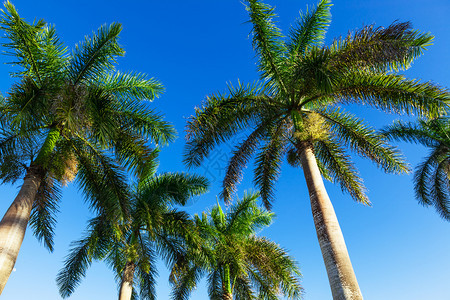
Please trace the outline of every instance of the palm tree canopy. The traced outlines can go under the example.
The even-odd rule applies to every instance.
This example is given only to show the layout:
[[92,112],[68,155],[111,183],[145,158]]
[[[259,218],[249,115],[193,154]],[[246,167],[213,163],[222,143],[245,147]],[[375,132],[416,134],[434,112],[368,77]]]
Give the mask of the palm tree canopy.
[[[129,168],[136,175],[145,176],[158,151],[149,147],[148,140],[158,144],[165,144],[174,138],[175,130],[160,114],[148,109],[148,104],[141,100],[152,100],[163,92],[163,87],[158,81],[140,73],[123,73],[115,70],[116,59],[125,54],[118,42],[121,24],[102,25],[95,34],[88,36],[70,52],[60,40],[54,27],[40,20],[31,24],[21,18],[12,4],[7,1],[0,17],[0,25],[7,41],[2,44],[7,54],[13,58],[11,62],[15,70],[11,75],[18,80],[0,103],[0,181],[13,183],[23,177],[31,166],[39,169],[44,179],[34,203],[31,221],[35,234],[49,249],[53,249],[53,229],[60,196],[60,187],[75,178],[92,209],[99,211],[109,211],[111,215],[121,217],[127,209],[127,203],[120,201],[126,198],[124,192],[127,188],[122,183],[125,175],[120,165]],[[106,184],[116,187],[114,189],[105,189]],[[105,199],[100,201],[92,199]]]
[[201,247],[189,247],[185,256],[179,257],[172,271],[171,280],[174,285],[173,299],[187,299],[201,277],[207,274],[208,292],[210,299],[222,299],[224,289],[239,300],[250,299],[278,299],[283,295],[291,299],[300,299],[302,292],[299,282],[300,273],[295,261],[277,244],[265,238],[255,235],[262,229],[271,224],[274,214],[257,205],[258,194],[249,194],[233,205],[226,214],[218,203],[208,213],[204,212],[201,216],[195,214],[194,221],[202,240]]
[[222,197],[226,200],[230,199],[248,161],[255,155],[254,181],[267,208],[271,207],[274,194],[274,184],[279,175],[283,156],[293,166],[300,166],[299,150],[306,145],[312,145],[322,176],[337,183],[357,201],[368,204],[365,188],[356,168],[352,162],[346,148],[375,162],[379,167],[388,172],[407,172],[408,168],[399,152],[387,142],[385,138],[357,117],[345,111],[341,106],[351,104],[367,105],[386,112],[436,116],[444,112],[450,98],[448,91],[431,83],[408,79],[395,71],[407,69],[413,60],[422,54],[434,37],[429,34],[412,30],[409,22],[395,22],[387,27],[366,26],[343,37],[336,38],[328,47],[324,45],[325,33],[331,21],[330,0],[323,0],[301,15],[286,38],[275,24],[273,7],[256,0],[247,0],[246,5],[252,26],[253,47],[257,54],[261,83],[230,85],[226,94],[217,93],[210,95],[203,104],[187,122],[187,145],[185,149],[185,163],[189,166],[199,166],[213,148],[240,132],[246,133],[247,137],[234,148],[223,183]]
[[189,240],[194,231],[192,222],[187,214],[172,207],[176,205],[184,205],[189,198],[203,194],[207,191],[208,181],[203,177],[181,173],[164,173],[159,175],[152,175],[142,179],[130,193],[131,210],[127,218],[118,223],[114,223],[102,213],[89,222],[85,237],[73,243],[72,248],[66,259],[64,268],[58,273],[57,280],[61,296],[66,297],[71,295],[84,277],[93,260],[104,260],[116,274],[116,279],[120,282],[127,263],[133,263],[135,267],[133,292],[135,299],[156,299],[156,279],[157,275],[156,260],[158,256],[162,257],[170,266],[183,252],[185,240]]
[[383,130],[382,133],[390,139],[422,144],[429,149],[429,155],[415,168],[414,181],[416,197],[422,205],[429,206],[433,205],[442,218],[450,221],[450,184],[449,180],[450,172],[450,123],[448,117],[442,117],[430,120],[419,120],[415,123],[411,122],[397,122]]

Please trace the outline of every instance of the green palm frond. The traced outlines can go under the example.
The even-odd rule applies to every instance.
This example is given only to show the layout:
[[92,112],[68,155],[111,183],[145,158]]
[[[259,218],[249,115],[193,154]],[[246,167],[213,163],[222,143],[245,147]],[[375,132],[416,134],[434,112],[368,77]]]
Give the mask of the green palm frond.
[[222,298],[222,288],[221,275],[219,270],[214,270],[213,272],[209,273],[207,277],[208,295],[210,300],[221,300]]
[[227,140],[250,125],[259,116],[258,108],[267,103],[267,99],[263,96],[264,89],[261,85],[251,86],[245,86],[240,84],[235,88],[230,85],[228,97],[218,94],[209,96],[206,103],[200,108],[197,108],[195,116],[190,118],[187,125],[186,145],[184,162],[189,166],[199,166],[202,160],[208,155],[212,148]]
[[140,183],[140,188],[142,192],[141,199],[155,199],[156,196],[159,201],[164,201],[165,204],[177,204],[184,205],[189,198],[200,195],[206,192],[210,182],[204,177],[196,175],[192,175],[183,173],[165,173],[161,175],[143,179],[142,183]]
[[274,23],[272,19],[277,16],[276,15],[273,8],[268,5],[257,0],[246,0],[247,7],[252,25],[253,47],[258,54],[259,62],[259,69],[262,78],[271,78],[271,84],[275,84],[281,90],[287,94],[287,91],[283,81],[280,65],[282,62],[286,52],[286,46],[283,40],[283,36],[279,28]]
[[157,273],[155,269],[153,269],[153,268],[155,264],[154,262],[149,264],[150,268],[151,269],[147,269],[140,267],[138,268],[137,272],[137,276],[139,279],[139,291],[140,289],[139,295],[139,299],[146,300],[152,300],[156,299],[156,277]]
[[30,218],[29,225],[32,229],[34,234],[39,241],[43,242],[46,248],[53,252],[54,248],[53,249],[54,244],[53,240],[54,234],[54,228],[56,224],[56,219],[55,215],[59,212],[59,207],[58,203],[61,197],[61,193],[57,182],[56,182],[50,177],[48,175],[40,185],[34,202],[32,212]]
[[334,88],[333,95],[338,98],[340,103],[357,103],[371,106],[389,113],[397,113],[416,114],[420,116],[425,116],[436,117],[441,115],[449,102],[450,96],[448,92],[429,82],[421,82],[417,80],[408,80],[404,76],[392,74],[388,75],[384,74],[371,74],[364,72],[350,73]]
[[427,158],[417,166],[415,171],[414,178],[415,187],[416,195],[420,203],[424,205],[432,205],[433,201],[434,191],[435,189],[433,185],[435,175],[437,172],[437,166],[448,157],[448,152],[445,148],[439,147],[435,147]]
[[450,129],[448,116],[438,118],[429,120],[419,119],[416,123],[410,122],[402,122],[398,121],[391,125],[381,130],[381,134],[392,140],[396,140],[422,144],[430,149],[430,153],[416,168],[414,174],[414,187],[416,197],[421,204],[427,206],[434,206],[439,215],[446,220],[450,220],[450,200],[448,196],[450,191],[449,178],[450,140]]
[[97,33],[90,37],[86,37],[83,43],[76,45],[75,49],[72,54],[68,71],[69,75],[72,80],[74,85],[82,81],[87,82],[96,78],[101,77],[108,71],[112,71],[114,67],[115,57],[124,55],[124,51],[117,42],[118,36],[122,29],[121,25],[117,23],[113,23],[109,26],[103,25],[98,29]]
[[190,292],[196,288],[196,284],[203,275],[201,269],[194,266],[194,267],[189,268],[183,272],[183,276],[181,276],[171,282],[174,286],[173,290],[171,294],[171,299],[181,300],[185,300],[189,299]]
[[244,195],[243,199],[232,206],[226,217],[227,231],[231,234],[238,234],[243,236],[247,236],[261,229],[270,225],[274,217],[274,213],[265,210],[259,207],[256,203],[259,197],[258,193]]
[[98,149],[93,145],[81,140],[75,140],[73,144],[73,149],[79,163],[76,180],[91,208],[98,211],[107,211],[112,216],[119,218],[125,215],[129,212],[128,195],[129,192],[126,183],[126,177],[122,169],[109,157],[102,151]]
[[373,129],[369,127],[356,117],[339,109],[330,109],[318,111],[327,121],[330,126],[330,129],[338,139],[358,154],[375,162],[379,167],[383,168],[386,172],[397,173],[409,172],[409,168],[401,156],[400,152],[386,142],[384,136],[380,135]]
[[282,131],[286,125],[281,123],[272,133],[270,139],[257,156],[255,161],[256,167],[254,170],[254,183],[259,188],[262,200],[266,208],[270,209],[272,205],[272,201],[274,200],[274,187],[280,173],[282,160],[285,150],[285,142]]
[[366,189],[361,178],[360,178],[355,166],[352,163],[349,156],[345,152],[338,142],[328,138],[326,141],[316,141],[314,144],[315,154],[320,161],[325,165],[331,178],[335,181],[340,182],[342,190],[348,192],[354,200],[369,205],[371,204],[366,195]]
[[349,34],[344,38],[336,39],[331,46],[332,55],[329,63],[332,67],[340,69],[351,69],[366,68],[378,71],[407,69],[415,58],[421,55],[428,45],[430,45],[434,37],[428,33],[422,33],[412,30],[410,22],[395,22],[385,28],[372,25],[366,26],[361,29]]
[[93,259],[102,259],[107,253],[111,246],[108,239],[111,237],[111,229],[108,222],[105,222],[104,216],[100,216],[91,220],[88,227],[89,229],[84,238],[71,244],[71,250],[65,260],[64,268],[58,273],[56,281],[61,295],[64,298],[69,297],[74,291],[86,274],[86,271],[91,264]]
[[158,164],[157,157],[160,151],[158,148],[154,149],[149,148],[147,144],[142,140],[140,136],[136,136],[126,131],[122,131],[115,141],[115,155],[117,158],[118,162],[132,172],[136,177],[141,178],[149,177],[155,174]]
[[425,146],[429,147],[433,147],[438,146],[439,142],[439,137],[435,135],[433,131],[429,129],[428,123],[424,120],[420,120],[416,123],[410,122],[402,122],[398,121],[394,122],[394,124],[383,129],[381,132],[387,138],[391,140],[399,140],[412,143],[419,143]]
[[316,6],[309,9],[309,7],[305,13],[300,12],[300,17],[291,30],[290,35],[290,41],[288,44],[289,54],[294,57],[298,56],[303,56],[307,53],[309,48],[322,46],[325,38],[325,35],[331,21],[331,16],[330,9],[332,5],[330,0],[321,0]]
[[120,103],[118,107],[120,109],[120,113],[114,112],[113,117],[120,120],[122,129],[131,131],[135,134],[151,138],[156,144],[165,145],[173,141],[176,136],[176,132],[173,126],[169,122],[165,121],[162,115],[142,104],[124,105],[124,103]]
[[263,123],[255,129],[252,133],[248,135],[246,139],[236,147],[230,160],[228,165],[222,185],[223,190],[221,192],[219,196],[226,201],[230,201],[232,195],[236,190],[236,186],[242,178],[243,169],[245,168],[247,163],[253,155],[259,145],[264,137],[269,126],[265,123]]
[[11,64],[20,66],[23,70],[21,72],[13,74],[15,76],[21,76],[25,75],[34,81],[36,85],[41,86],[43,78],[41,76],[40,69],[38,65],[43,56],[39,43],[36,39],[38,33],[42,30],[45,25],[44,21],[40,20],[33,24],[30,24],[21,19],[14,5],[7,1],[5,4],[5,10],[1,9],[2,15],[0,19],[1,28],[6,34],[6,38],[11,42],[2,44],[8,50],[7,54],[14,56],[17,60]]
[[139,101],[143,99],[152,100],[160,95],[164,90],[162,84],[154,78],[147,79],[146,74],[136,73],[126,73],[116,72],[118,73],[106,75],[98,84],[98,85],[105,93],[114,95],[120,98]]

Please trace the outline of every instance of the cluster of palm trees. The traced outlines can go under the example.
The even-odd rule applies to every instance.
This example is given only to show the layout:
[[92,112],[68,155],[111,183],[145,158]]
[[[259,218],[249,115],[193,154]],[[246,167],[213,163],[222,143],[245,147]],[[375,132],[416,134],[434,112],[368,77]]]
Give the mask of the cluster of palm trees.
[[[209,299],[301,299],[300,271],[294,259],[279,245],[257,235],[258,231],[271,223],[274,215],[270,210],[275,197],[274,189],[284,157],[291,166],[302,168],[308,188],[316,230],[334,299],[362,299],[340,227],[322,178],[338,183],[356,201],[369,205],[362,180],[347,150],[369,159],[386,172],[403,173],[410,171],[401,153],[388,142],[395,139],[421,143],[433,149],[430,155],[417,169],[415,175],[416,193],[420,203],[434,206],[443,218],[450,219],[449,184],[450,125],[446,116],[450,95],[447,90],[431,83],[408,79],[397,72],[407,69],[433,39],[432,35],[412,30],[409,23],[395,22],[386,28],[367,26],[324,46],[325,35],[331,20],[329,0],[323,0],[303,14],[285,37],[273,21],[276,16],[272,7],[258,0],[246,0],[252,31],[253,46],[257,54],[261,82],[231,86],[226,94],[211,94],[188,121],[184,162],[188,167],[199,166],[214,148],[240,134],[247,136],[236,144],[227,167],[220,198],[230,204],[246,164],[254,158],[254,183],[260,192],[246,195],[224,211],[219,204],[202,214],[191,217],[180,209],[188,200],[207,192],[208,182],[204,177],[182,173],[157,173],[159,145],[169,144],[175,137],[175,130],[161,115],[150,109],[144,100],[152,100],[164,91],[160,82],[143,74],[116,72],[116,58],[125,52],[117,41],[122,26],[116,23],[101,27],[69,53],[53,28],[41,20],[30,23],[21,19],[12,3],[6,2],[0,18],[0,26],[8,40],[2,47],[14,57],[16,83],[0,102],[0,179],[5,183],[24,179],[20,191],[0,222],[0,294],[12,271],[28,225],[49,250],[53,251],[53,235],[61,188],[74,179],[94,214],[83,238],[75,242],[57,279],[61,295],[66,298],[72,294],[94,260],[105,260],[116,274],[120,286],[119,299],[155,299],[156,259],[160,255],[171,270],[170,281],[173,287],[173,299],[187,299],[202,277],[207,276]],[[346,104],[368,105],[385,112],[414,114],[422,118],[416,123],[397,123],[380,131],[375,130],[358,117],[343,110]],[[260,197],[265,208],[256,204]]]

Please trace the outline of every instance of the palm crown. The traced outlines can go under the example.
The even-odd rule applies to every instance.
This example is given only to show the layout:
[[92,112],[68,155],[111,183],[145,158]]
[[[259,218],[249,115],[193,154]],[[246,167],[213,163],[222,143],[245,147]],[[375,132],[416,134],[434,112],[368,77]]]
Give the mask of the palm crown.
[[[6,2],[0,22],[8,40],[4,45],[15,59],[12,64],[18,67],[14,74],[19,80],[0,104],[1,115],[0,158],[1,162],[0,179],[4,182],[13,182],[23,177],[30,167],[38,168],[43,178],[33,206],[31,223],[36,235],[44,240],[46,246],[52,249],[53,215],[58,206],[59,184],[68,182],[76,176],[88,199],[94,199],[88,195],[108,192],[100,202],[91,202],[92,207],[100,210],[109,209],[120,215],[126,208],[126,203],[120,203],[120,191],[123,187],[115,175],[125,176],[112,155],[123,165],[129,167],[137,174],[145,175],[147,163],[151,163],[157,152],[147,145],[148,138],[163,144],[174,138],[174,129],[161,116],[150,110],[141,100],[152,99],[163,91],[162,85],[156,80],[139,73],[121,73],[114,70],[115,59],[125,53],[117,41],[122,26],[116,23],[101,27],[96,34],[85,38],[70,55],[59,39],[54,28],[41,20],[31,25],[21,19],[11,3]],[[105,183],[118,186],[116,190],[108,190],[104,188]]]
[[111,222],[102,214],[94,218],[89,222],[87,234],[83,239],[73,243],[73,247],[65,262],[65,266],[58,275],[57,281],[62,297],[69,297],[81,281],[93,260],[105,260],[115,273],[121,287],[121,299],[128,299],[122,295],[125,294],[126,285],[130,286],[130,294],[139,295],[139,299],[156,299],[156,293],[155,289],[157,272],[156,265],[156,260],[158,256],[162,257],[168,264],[172,264],[184,251],[184,245],[194,231],[192,222],[187,214],[174,208],[173,205],[184,205],[189,198],[202,194],[207,190],[208,183],[206,179],[198,176],[179,173],[166,173],[159,175],[152,175],[141,180],[128,197],[131,204],[130,214],[120,222]]
[[259,187],[266,207],[270,207],[273,199],[273,185],[279,173],[283,155],[287,154],[287,161],[296,167],[300,164],[298,152],[304,142],[312,143],[323,176],[340,183],[343,189],[359,202],[368,203],[363,184],[344,147],[348,147],[362,156],[370,159],[385,170],[392,172],[404,172],[406,168],[397,151],[387,144],[384,138],[355,116],[344,111],[340,104],[366,104],[385,111],[438,115],[448,99],[448,93],[430,83],[421,83],[387,71],[407,68],[415,57],[419,56],[432,39],[431,35],[411,30],[409,23],[394,23],[386,28],[368,26],[343,38],[335,39],[330,46],[323,46],[326,30],[330,22],[330,2],[323,0],[314,8],[301,15],[296,25],[292,29],[286,41],[271,19],[275,16],[271,7],[258,1],[246,1],[253,29],[253,45],[258,56],[260,74],[264,82],[260,84],[231,86],[228,94],[213,94],[189,121],[185,162],[190,166],[198,166],[214,147],[239,132],[251,129],[246,139],[235,148],[224,179],[222,197],[229,199],[242,175],[242,169],[257,150],[254,183]]
[[342,105],[355,104],[368,105],[386,112],[397,113],[415,113],[422,116],[437,116],[445,112],[450,97],[447,91],[431,83],[408,79],[395,71],[407,69],[413,60],[420,55],[433,39],[432,35],[412,30],[409,23],[395,22],[386,28],[368,26],[335,40],[328,46],[324,46],[325,34],[331,20],[329,0],[321,0],[316,7],[302,13],[286,39],[272,21],[275,15],[271,7],[257,0],[246,0],[252,26],[253,46],[256,52],[262,84],[230,86],[227,94],[212,94],[188,121],[185,161],[188,166],[199,166],[212,149],[240,132],[247,133],[247,137],[235,146],[226,171],[221,196],[226,200],[231,199],[247,163],[255,156],[254,183],[259,189],[266,208],[271,208],[274,196],[274,186],[280,172],[284,155],[290,164],[303,169],[309,193],[316,230],[334,299],[363,299],[334,210],[323,183],[322,176],[337,183],[357,201],[368,204],[365,188],[355,166],[351,161],[347,149],[371,160],[385,171],[397,173],[409,171],[398,151],[387,142],[386,138],[367,125],[360,119],[344,110]]
[[258,194],[249,194],[232,206],[226,214],[219,204],[213,207],[209,212],[194,216],[195,225],[201,237],[201,247],[195,246],[187,248],[187,253],[179,257],[172,271],[171,280],[174,284],[173,299],[187,299],[201,277],[208,273],[208,294],[210,299],[230,299],[234,296],[236,300],[263,299],[277,299],[282,295],[292,299],[299,299],[302,293],[299,283],[300,273],[294,260],[277,244],[263,237],[258,237],[256,233],[271,223],[274,215],[262,208],[257,206]]
[[430,153],[416,168],[414,176],[415,193],[417,198],[421,204],[428,206],[433,205],[442,218],[450,221],[450,201],[449,197],[450,187],[449,177],[450,149],[450,123],[448,117],[443,117],[430,120],[420,120],[416,123],[408,122],[397,122],[381,131],[389,138],[395,140],[401,140],[409,142],[421,144],[429,148]]

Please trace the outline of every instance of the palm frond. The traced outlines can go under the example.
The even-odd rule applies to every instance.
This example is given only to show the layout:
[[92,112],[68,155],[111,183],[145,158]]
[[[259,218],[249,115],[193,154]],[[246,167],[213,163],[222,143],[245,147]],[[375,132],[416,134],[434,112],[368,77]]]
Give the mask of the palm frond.
[[54,244],[53,240],[54,234],[54,228],[56,224],[56,219],[55,215],[59,212],[59,207],[58,203],[61,197],[61,193],[58,184],[54,179],[47,175],[41,183],[38,190],[37,194],[33,203],[33,207],[30,218],[29,224],[38,240],[42,242],[49,251],[53,252],[54,248],[53,249]]
[[414,143],[419,143],[425,146],[429,147],[433,147],[438,146],[438,142],[437,137],[427,126],[427,122],[420,119],[418,123],[396,121],[394,124],[385,128],[380,132],[387,138],[391,140],[399,140]]
[[207,157],[212,148],[228,140],[234,135],[250,126],[259,114],[258,109],[267,106],[267,100],[264,94],[264,88],[261,86],[246,86],[239,84],[237,88],[229,87],[229,96],[218,94],[209,96],[201,108],[196,108],[195,116],[191,116],[187,123],[187,133],[186,137],[187,141],[184,156],[184,162],[188,167],[200,165],[203,159]]
[[233,154],[229,162],[222,185],[222,190],[219,196],[227,202],[230,201],[232,195],[236,190],[236,186],[242,178],[243,169],[245,168],[247,163],[253,155],[259,145],[261,141],[271,124],[263,123],[255,129],[252,133],[248,135],[246,139],[237,146],[233,152]]
[[143,99],[152,100],[160,95],[164,90],[162,84],[154,78],[147,79],[146,74],[136,73],[125,73],[117,72],[114,74],[108,74],[97,83],[98,87],[102,89],[105,93],[114,95],[119,98],[142,101]]
[[409,172],[408,166],[398,150],[386,142],[383,135],[378,134],[375,130],[369,127],[359,119],[352,115],[343,111],[339,108],[335,109],[329,108],[329,109],[316,111],[322,115],[330,126],[330,131],[341,141],[358,154],[371,160],[387,172],[401,173],[405,172]]
[[450,98],[448,91],[429,82],[421,82],[417,80],[409,80],[400,75],[373,74],[359,72],[351,74],[347,74],[343,80],[337,84],[333,92],[334,96],[338,98],[340,103],[354,103],[366,105],[391,113],[397,113],[416,114],[420,116],[433,117],[438,117],[444,112],[448,105]]
[[340,70],[345,69],[358,69],[367,68],[379,71],[406,69],[409,67],[413,60],[422,54],[426,47],[430,45],[434,37],[428,33],[422,33],[412,30],[410,22],[395,22],[385,28],[370,25],[358,30],[353,33],[349,33],[346,38],[340,38],[335,40],[330,48],[333,53],[330,62],[330,66]]
[[114,70],[113,69],[116,57],[124,54],[124,51],[117,42],[118,36],[122,29],[122,26],[118,23],[113,23],[108,26],[104,25],[99,28],[96,34],[85,38],[84,42],[76,46],[70,58],[70,64],[68,69],[69,77],[71,78],[74,85],[78,84],[81,81],[95,80],[95,78],[102,77],[106,72]]
[[355,201],[357,201],[367,205],[371,205],[365,193],[366,189],[355,167],[351,162],[349,157],[345,152],[337,141],[333,141],[331,138],[325,141],[316,141],[314,144],[314,152],[318,160],[320,160],[326,167],[330,176],[341,185],[342,190],[349,193]]
[[167,204],[177,204],[184,205],[189,198],[200,195],[206,192],[209,185],[208,181],[205,177],[182,173],[166,173],[147,179],[144,178],[141,184],[140,191],[142,199],[152,199]]
[[102,212],[104,211],[115,217],[120,218],[129,213],[129,207],[128,198],[129,192],[126,183],[126,178],[122,169],[110,158],[105,153],[86,141],[78,139],[73,141],[73,149],[79,163],[77,181],[78,185],[92,209]]
[[18,73],[14,73],[11,75],[19,77],[26,76],[32,80],[37,86],[41,86],[43,80],[39,66],[39,61],[41,61],[43,53],[36,38],[40,31],[42,31],[45,25],[45,21],[39,20],[34,24],[30,24],[24,21],[19,15],[15,7],[11,2],[7,1],[4,5],[6,10],[1,9],[2,15],[0,18],[0,25],[2,30],[6,33],[6,38],[11,42],[2,44],[8,50],[7,54],[16,57],[17,60],[11,64],[19,66],[24,70]]
[[435,170],[432,194],[433,196],[433,204],[436,210],[443,219],[450,220],[450,198],[449,194],[450,190],[450,185],[448,172],[449,168],[449,157],[447,156],[444,160],[439,163]]
[[445,148],[439,147],[434,147],[429,156],[416,167],[414,175],[414,180],[415,190],[416,196],[422,205],[432,205],[433,203],[434,190],[433,183],[433,179],[435,171],[440,163],[447,158],[448,152]]
[[273,8],[270,6],[257,0],[246,0],[247,5],[246,8],[249,13],[250,21],[253,26],[252,31],[253,39],[253,47],[258,54],[259,62],[259,69],[262,79],[268,79],[270,83],[276,85],[279,89],[288,94],[282,77],[280,65],[286,52],[286,46],[283,40],[283,36],[279,28],[274,24],[273,19],[276,15]]
[[292,28],[289,37],[290,41],[287,45],[290,55],[294,57],[299,56],[304,56],[308,48],[322,46],[325,36],[327,30],[331,21],[331,16],[330,9],[332,5],[330,0],[321,0],[316,7],[308,8],[307,9],[306,13],[300,12],[300,17]]
[[259,187],[261,197],[264,204],[267,209],[271,208],[274,197],[274,187],[279,175],[281,167],[282,159],[286,149],[286,142],[284,139],[284,131],[286,124],[282,122],[271,134],[270,139],[257,155],[255,162],[256,166],[254,170],[254,184]]

